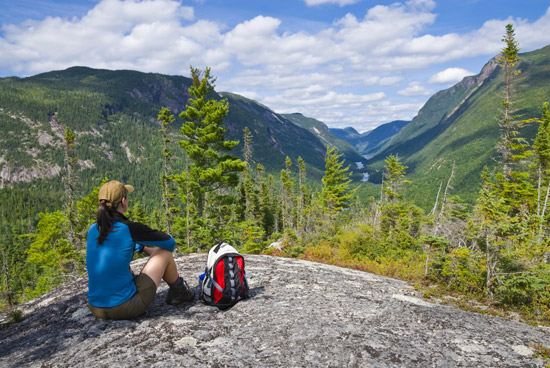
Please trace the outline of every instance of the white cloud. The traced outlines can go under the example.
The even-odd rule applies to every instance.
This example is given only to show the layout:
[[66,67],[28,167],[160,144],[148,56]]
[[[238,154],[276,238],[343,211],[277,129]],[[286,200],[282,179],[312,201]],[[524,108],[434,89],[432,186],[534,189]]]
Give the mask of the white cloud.
[[[349,93],[342,94],[332,91],[326,92],[319,88],[307,89],[298,89],[286,90],[281,94],[271,97],[264,98],[261,102],[268,106],[272,106],[276,107],[281,106],[277,111],[284,110],[289,113],[294,108],[293,112],[300,111],[299,108],[311,106],[321,110],[329,110],[340,109],[346,107],[357,108],[366,103],[384,98],[386,94],[379,92],[370,94],[360,95]],[[290,107],[283,108],[285,105]]]
[[429,83],[440,84],[445,84],[447,85],[456,83],[462,80],[466,76],[475,74],[471,72],[462,68],[448,68],[433,75],[428,81]]
[[394,85],[398,83],[404,79],[402,76],[391,76],[385,77],[373,76],[369,76],[371,77],[367,77],[364,81],[365,86],[372,86],[376,85],[383,86],[390,86]]
[[548,35],[550,34],[550,5],[543,16],[533,23],[520,19],[515,22],[515,28],[518,42],[522,48],[534,48],[539,47],[542,45],[547,45],[550,43]]
[[387,99],[383,99],[363,105],[361,108],[352,110],[352,113],[346,114],[341,111],[320,111],[318,120],[322,121],[328,124],[332,127],[338,127],[343,128],[352,126],[357,130],[361,132],[373,129],[382,124],[397,120],[410,120],[421,107],[425,103],[420,101],[405,103],[393,103]]
[[434,93],[434,91],[423,86],[418,82],[413,82],[409,83],[408,87],[397,92],[399,95],[408,96],[426,96],[430,95]]
[[[66,19],[49,17],[41,21],[30,21],[17,25],[3,26],[5,38],[0,41],[0,54],[6,55],[6,62],[0,57],[0,68],[10,68],[28,74],[77,65],[106,68],[127,68],[145,71],[168,72],[181,72],[181,61],[185,58],[192,60],[197,53],[205,52],[203,44],[208,44],[208,37],[220,40],[219,31],[213,23],[199,21],[189,26],[182,26],[181,22],[194,20],[194,9],[183,6],[178,2],[169,0],[136,1],[103,0],[81,18]],[[183,70],[187,72],[189,64],[185,63]]]
[[326,4],[335,4],[341,6],[349,5],[354,4],[360,1],[361,0],[303,0],[306,4],[308,6],[316,6]]
[[[415,0],[372,6],[363,14],[347,14],[316,33],[281,31],[282,19],[260,15],[243,21],[232,27],[196,17],[194,9],[174,0],[101,0],[84,17],[68,19],[50,17],[40,21],[30,21],[16,25],[4,25],[0,37],[0,70],[26,75],[77,65],[111,69],[135,69],[141,71],[189,75],[189,64],[199,67],[210,66],[214,75],[218,77],[217,90],[242,91],[243,95],[259,100],[276,111],[301,112],[327,122],[349,121],[365,125],[385,119],[410,119],[416,114],[422,102],[403,103],[397,95],[410,97],[431,95],[433,91],[412,80],[424,79],[413,75],[414,71],[440,64],[483,55],[491,57],[502,49],[501,39],[507,23],[514,22],[520,47],[531,48],[547,45],[550,32],[550,9],[538,20],[532,23],[519,19],[489,20],[479,28],[466,33],[429,34],[426,29],[437,21],[434,0]],[[452,83],[471,73],[461,68],[449,68],[431,76],[429,83]],[[310,6],[332,3],[340,6],[352,4],[358,0],[303,0]]]

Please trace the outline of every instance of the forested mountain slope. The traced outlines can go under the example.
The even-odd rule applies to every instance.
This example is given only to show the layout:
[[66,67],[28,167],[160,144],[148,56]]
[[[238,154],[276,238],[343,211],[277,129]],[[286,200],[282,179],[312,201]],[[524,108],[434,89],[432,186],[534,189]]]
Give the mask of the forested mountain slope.
[[[183,169],[182,151],[176,143],[181,137],[178,127],[183,123],[177,116],[186,106],[189,96],[187,91],[191,82],[189,78],[131,71],[98,70],[85,67],[75,67],[60,71],[54,71],[26,78],[0,78],[0,189],[0,199],[23,216],[26,208],[36,215],[38,211],[62,208],[63,188],[62,179],[66,177],[65,144],[64,135],[66,126],[76,135],[74,152],[78,179],[75,190],[77,198],[87,194],[106,177],[131,182],[136,188],[136,198],[148,205],[160,201],[160,182],[162,158],[162,137],[157,116],[161,107],[168,107],[176,117],[176,122],[170,127],[171,145],[175,158],[171,164],[175,173]],[[253,163],[261,163],[267,170],[277,174],[283,168],[287,155],[295,162],[300,155],[308,166],[308,175],[319,178],[324,170],[325,147],[318,138],[307,130],[299,127],[262,105],[237,95],[227,93],[222,95],[229,100],[229,113],[224,121],[227,139],[242,141],[244,127],[248,126],[252,133]],[[242,156],[242,143],[233,150],[234,155]],[[219,99],[223,97],[214,93],[213,98]]]
[[361,135],[363,134],[367,135],[370,131],[365,132],[363,133],[359,133],[355,128],[351,127],[348,127],[344,128],[331,128],[329,129],[331,133],[335,136],[348,142],[351,142]]
[[351,162],[365,164],[366,160],[353,146],[351,143],[334,135],[325,123],[315,119],[307,117],[299,113],[295,113],[291,114],[283,114],[283,116],[295,124],[310,131],[318,137],[325,146],[329,146],[336,147],[346,161]]
[[[391,154],[398,155],[404,164],[408,166],[407,173],[413,184],[409,186],[409,197],[427,208],[435,199],[440,183],[446,183],[455,164],[454,178],[452,182],[454,193],[471,203],[477,194],[477,189],[480,185],[480,174],[484,166],[494,166],[497,155],[495,147],[500,138],[498,124],[503,114],[502,104],[504,83],[502,71],[496,57],[486,64],[478,75],[464,78],[461,82],[450,88],[439,92],[430,98],[410,124],[397,133],[369,163],[368,169],[374,182],[380,182],[385,158]],[[518,120],[540,117],[543,102],[550,100],[550,45],[542,49],[520,55],[521,59],[517,67],[522,73],[515,77],[512,101],[512,109]],[[537,132],[538,124],[530,124],[520,132],[531,142]]]
[[383,124],[370,131],[359,133],[354,129],[350,127],[342,129],[333,128],[329,130],[335,136],[348,142],[362,155],[371,156],[375,155],[389,140],[392,137],[400,131],[406,125],[411,122],[409,121],[398,120]]

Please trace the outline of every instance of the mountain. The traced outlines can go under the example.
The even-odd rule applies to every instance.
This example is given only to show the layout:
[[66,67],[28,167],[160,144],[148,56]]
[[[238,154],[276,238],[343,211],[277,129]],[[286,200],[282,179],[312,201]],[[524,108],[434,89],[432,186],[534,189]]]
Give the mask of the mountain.
[[[467,203],[472,203],[480,186],[480,174],[484,166],[493,167],[498,156],[495,147],[499,139],[498,121],[503,114],[502,104],[503,96],[503,73],[495,57],[486,64],[478,75],[466,77],[456,85],[433,95],[421,109],[415,118],[388,141],[370,161],[367,168],[372,181],[380,183],[385,158],[390,154],[398,155],[403,163],[408,166],[407,175],[413,182],[409,187],[409,193],[416,202],[426,207],[433,206],[440,183],[447,183],[455,164],[454,178],[452,182],[453,194],[459,194]],[[540,118],[542,104],[550,99],[550,45],[542,49],[531,52],[520,54],[521,60],[516,68],[522,71],[515,79],[514,84],[515,96],[512,107],[517,119]],[[532,124],[522,130],[521,134],[531,142],[539,125]]]
[[330,129],[330,132],[334,135],[348,142],[353,145],[354,149],[364,156],[373,156],[388,142],[390,138],[396,134],[405,126],[410,122],[399,120],[383,124],[372,130],[362,133],[358,133],[354,128],[334,129]]
[[[339,138],[348,142],[350,142],[357,138],[357,137],[361,135],[359,132],[352,127],[348,127],[344,128],[331,128],[329,129],[332,134]],[[368,134],[368,132],[367,132],[363,134]]]
[[[294,124],[283,115],[274,112],[258,102],[230,92],[221,92],[220,96],[227,99],[229,104],[229,112],[223,124],[227,129],[226,138],[242,141],[244,126],[248,127],[253,135],[252,142],[252,162],[260,163],[269,170],[278,174],[285,165],[285,160],[288,155],[295,165],[299,156],[303,158],[307,165],[308,174],[316,178],[321,178],[324,172],[325,147],[318,137],[309,131]],[[297,172],[296,165],[293,170]],[[241,152],[237,153],[241,157]]]
[[293,114],[283,114],[283,116],[296,125],[306,129],[316,135],[325,146],[331,146],[336,147],[344,159],[350,163],[355,163],[359,166],[363,166],[367,160],[360,154],[359,154],[351,144],[345,140],[340,138],[333,134],[326,124],[313,118],[306,117],[298,112]]
[[[157,116],[161,107],[168,107],[176,117],[176,122],[171,126],[172,148],[175,158],[171,164],[175,173],[183,170],[182,150],[177,144],[181,119],[177,116],[186,106],[189,96],[187,91],[191,82],[189,78],[124,70],[117,71],[92,69],[85,67],[75,67],[64,70],[49,72],[26,78],[0,78],[0,200],[24,212],[29,208],[48,210],[63,208],[63,180],[66,176],[64,130],[69,127],[76,135],[75,151],[77,172],[76,198],[86,195],[106,177],[132,183],[136,189],[135,198],[155,207],[161,198],[162,139]],[[288,155],[295,163],[299,155],[306,161],[308,177],[319,179],[324,171],[325,146],[314,133],[295,125],[287,119],[256,102],[231,93],[212,94],[212,98],[228,98],[229,112],[223,124],[227,128],[226,139],[242,140],[244,127],[248,126],[253,136],[252,149],[255,163],[260,163],[270,172],[278,176]],[[242,143],[233,150],[235,155],[242,156]]]

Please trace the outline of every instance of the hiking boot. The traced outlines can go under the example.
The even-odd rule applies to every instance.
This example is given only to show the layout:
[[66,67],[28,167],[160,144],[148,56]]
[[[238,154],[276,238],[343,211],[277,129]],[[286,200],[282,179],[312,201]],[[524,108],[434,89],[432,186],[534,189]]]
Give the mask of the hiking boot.
[[182,284],[176,287],[170,287],[167,294],[166,299],[166,304],[173,305],[178,305],[185,302],[189,302],[193,300],[195,295],[194,290],[188,287],[187,283],[183,280]]

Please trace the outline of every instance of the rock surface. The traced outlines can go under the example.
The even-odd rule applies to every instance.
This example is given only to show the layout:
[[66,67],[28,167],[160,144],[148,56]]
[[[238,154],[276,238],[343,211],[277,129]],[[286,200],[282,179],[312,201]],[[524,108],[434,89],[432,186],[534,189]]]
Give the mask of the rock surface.
[[[166,284],[162,283],[152,306],[144,316],[128,321],[104,321],[94,318],[86,307],[86,277],[60,287],[19,307],[26,317],[23,321],[0,330],[0,367],[326,367],[544,367],[544,362],[535,356],[534,343],[550,346],[550,330],[490,316],[467,312],[429,303],[415,296],[413,289],[404,282],[357,271],[304,261],[274,257],[248,255],[247,270],[250,275],[251,298],[224,312],[197,302],[177,307],[165,305]],[[177,257],[178,267],[190,284],[196,286],[206,262],[205,253]],[[144,260],[132,264],[139,271]]]

